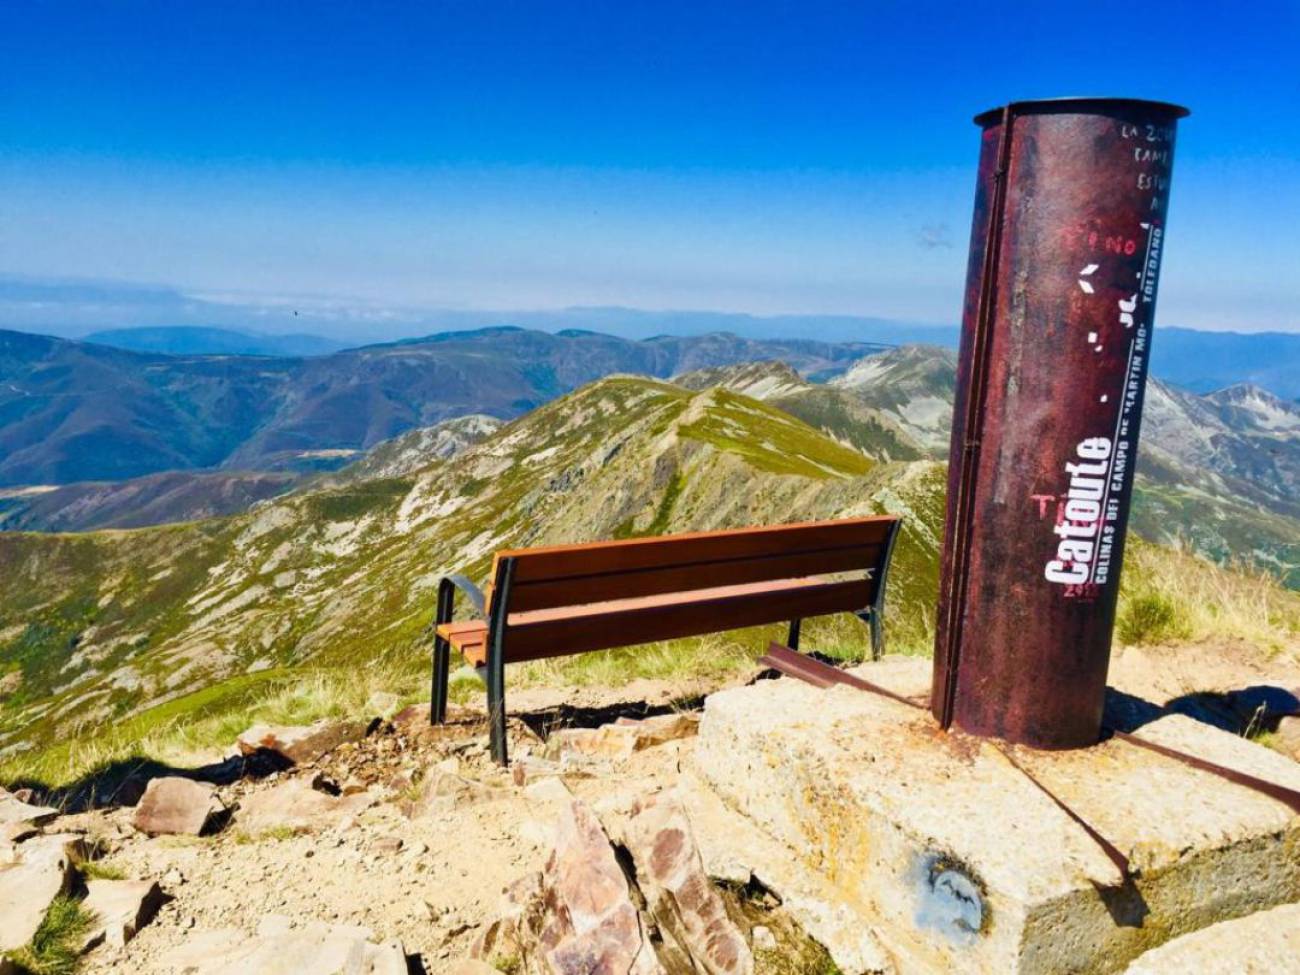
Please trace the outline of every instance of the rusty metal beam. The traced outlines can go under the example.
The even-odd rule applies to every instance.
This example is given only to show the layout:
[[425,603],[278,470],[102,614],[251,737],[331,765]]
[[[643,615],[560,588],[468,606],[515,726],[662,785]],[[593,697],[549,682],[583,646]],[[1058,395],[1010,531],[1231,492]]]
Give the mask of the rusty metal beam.
[[1098,741],[1164,234],[1176,120],[1187,113],[1176,105],[1120,99],[1068,99],[1014,103],[976,118],[983,130],[950,455],[949,494],[931,708],[941,725],[1041,748],[1078,748]]

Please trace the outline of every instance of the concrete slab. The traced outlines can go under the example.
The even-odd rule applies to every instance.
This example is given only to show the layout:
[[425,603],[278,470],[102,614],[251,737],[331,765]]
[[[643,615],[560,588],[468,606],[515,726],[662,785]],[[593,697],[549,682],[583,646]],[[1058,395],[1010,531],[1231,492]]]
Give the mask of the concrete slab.
[[[903,972],[1115,972],[1142,952],[1178,935],[1300,898],[1300,818],[1280,803],[1131,744],[1113,741],[1087,750],[1051,753],[1015,749],[1015,759],[1130,858],[1139,875],[1129,884],[1095,841],[988,741],[939,732],[928,712],[851,688],[818,689],[788,678],[717,693],[708,699],[694,753],[694,770],[734,811],[742,812],[807,869],[819,875],[877,936]],[[1300,765],[1276,753],[1180,716],[1152,722],[1138,735],[1300,790]],[[863,678],[893,684],[866,668]]]
[[1242,918],[1221,922],[1196,932],[1179,937],[1142,955],[1125,970],[1125,975],[1166,975],[1183,972],[1199,975],[1270,975],[1295,970],[1300,954],[1300,904],[1289,904]]

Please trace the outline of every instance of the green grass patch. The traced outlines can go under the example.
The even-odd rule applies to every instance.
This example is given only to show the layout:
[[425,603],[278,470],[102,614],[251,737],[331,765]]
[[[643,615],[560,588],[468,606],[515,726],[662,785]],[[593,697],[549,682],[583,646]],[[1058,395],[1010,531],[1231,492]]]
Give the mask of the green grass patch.
[[78,900],[65,896],[55,898],[30,943],[8,956],[21,972],[31,975],[72,975],[78,967],[81,943],[90,931],[95,919]]

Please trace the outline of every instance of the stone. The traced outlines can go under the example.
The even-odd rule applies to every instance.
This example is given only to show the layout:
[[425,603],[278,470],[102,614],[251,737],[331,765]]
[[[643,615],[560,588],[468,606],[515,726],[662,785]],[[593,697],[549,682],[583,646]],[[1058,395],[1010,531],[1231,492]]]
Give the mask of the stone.
[[573,797],[571,792],[559,777],[548,777],[533,781],[523,789],[524,796],[531,802],[553,802],[558,803],[571,801]]
[[665,972],[643,932],[640,917],[607,836],[595,816],[586,805],[576,800],[566,806],[557,818],[554,847],[542,872],[526,875],[506,890],[499,917],[480,934],[471,956],[488,962],[505,957],[516,958],[527,975],[584,975],[601,972],[635,975],[661,975]]
[[[995,971],[1018,975],[1066,970],[1112,970],[1166,939],[1227,919],[1300,898],[1300,821],[1287,806],[1216,776],[1116,738],[1086,749],[1057,752],[1012,751],[1021,771],[994,742],[938,730],[929,712],[849,687],[818,689],[789,678],[719,692],[708,699],[692,759],[694,770],[730,808],[739,809],[793,860],[839,894],[906,972]],[[1300,765],[1246,740],[1177,714],[1141,726],[1139,737],[1298,790]],[[1126,879],[1099,844],[1024,772],[1126,855],[1136,876]]]
[[51,822],[59,815],[59,811],[52,807],[34,805],[0,787],[0,828],[13,829],[15,833],[27,829],[44,826]]
[[87,883],[87,894],[82,907],[95,918],[95,922],[83,946],[83,952],[101,944],[120,948],[133,938],[140,929],[152,920],[165,899],[161,889],[156,882],[148,881],[91,879]]
[[180,777],[162,777],[150,780],[132,816],[132,825],[139,831],[151,836],[168,834],[200,836],[215,817],[225,811],[213,786]]
[[472,959],[464,959],[452,963],[446,970],[447,975],[500,975],[500,970],[480,960]]
[[1273,735],[1272,742],[1278,750],[1288,755],[1296,761],[1300,763],[1300,716],[1284,716],[1279,720],[1277,728]]
[[454,808],[469,806],[505,798],[510,794],[508,790],[496,787],[453,773],[435,770],[424,778],[414,799],[403,807],[409,818],[418,819],[447,812]]
[[255,936],[251,937],[241,929],[224,929],[189,933],[183,942],[163,955],[164,970],[182,972],[186,975],[227,975],[236,971],[242,975],[299,975],[304,972],[336,975],[405,975],[408,971],[405,953],[399,941],[391,941],[376,945],[373,932],[368,928],[311,921],[297,923],[288,918],[272,915],[262,919]]
[[317,790],[306,779],[292,778],[245,796],[235,813],[235,823],[246,832],[254,835],[268,831],[288,829],[300,833],[312,833],[334,828],[342,828],[357,815],[372,805],[373,800],[366,794],[336,796]]
[[755,951],[762,951],[771,952],[777,950],[778,945],[777,940],[770,928],[760,925],[756,925],[751,930],[751,938],[752,946]]
[[827,880],[798,861],[784,845],[774,840],[746,818],[724,804],[714,792],[689,773],[683,776],[677,790],[687,810],[706,871],[713,878],[740,884],[758,883],[779,897],[779,903],[804,932],[823,946],[843,975],[872,975],[895,972],[893,961],[872,930]]
[[1300,956],[1300,904],[1287,904],[1236,919],[1220,922],[1198,931],[1180,936],[1139,956],[1125,971],[1125,975],[1166,975],[1183,972],[1201,975],[1268,975],[1295,970]]
[[554,732],[547,741],[545,758],[553,761],[585,763],[623,761],[642,750],[696,734],[699,724],[699,715],[687,711],[655,716],[640,720],[624,718],[596,728],[571,728]]
[[624,840],[634,859],[638,884],[666,942],[673,941],[685,967],[691,964],[710,975],[752,975],[754,960],[741,930],[730,920],[724,903],[705,872],[689,820],[681,802],[674,793],[661,793],[644,798],[635,809],[625,829]]
[[70,891],[76,875],[76,865],[86,858],[85,843],[80,837],[69,834],[53,834],[30,839],[21,845],[17,858],[13,863],[0,864],[0,956],[28,944],[55,898]]
[[236,743],[240,753],[247,756],[270,752],[293,764],[304,764],[316,761],[345,742],[356,742],[365,736],[366,724],[359,722],[322,719],[309,726],[277,726],[255,725],[240,735]]

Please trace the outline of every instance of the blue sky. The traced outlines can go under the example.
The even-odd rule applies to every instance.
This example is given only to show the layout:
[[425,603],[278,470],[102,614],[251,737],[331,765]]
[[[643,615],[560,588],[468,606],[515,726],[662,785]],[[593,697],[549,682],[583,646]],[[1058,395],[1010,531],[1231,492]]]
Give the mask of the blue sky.
[[1179,135],[1159,320],[1202,328],[1300,330],[1300,3],[1137,3],[565,3],[472,1],[413,3],[106,3],[7,3],[0,18],[0,274],[20,279],[83,279],[169,285],[208,301],[362,307],[378,337],[388,308],[541,309],[582,305],[864,315],[949,324],[958,317],[978,141],[972,114],[1010,99],[1068,94],[1112,94],[1179,101],[1194,110]]

